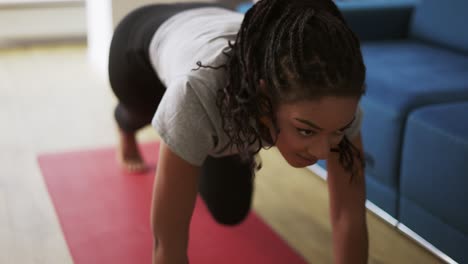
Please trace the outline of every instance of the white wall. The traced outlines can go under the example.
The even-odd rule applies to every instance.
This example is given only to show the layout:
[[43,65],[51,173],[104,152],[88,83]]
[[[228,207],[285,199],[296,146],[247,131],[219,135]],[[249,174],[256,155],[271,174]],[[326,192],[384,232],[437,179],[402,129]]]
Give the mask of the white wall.
[[121,19],[131,11],[141,6],[149,4],[183,2],[221,2],[230,7],[234,7],[246,0],[86,0],[87,10],[88,49],[89,60],[92,66],[99,74],[106,78],[107,78],[107,68],[109,47],[112,36],[112,32]]
[[92,66],[98,73],[100,75],[107,78],[108,55],[110,42],[113,30],[122,18],[132,10],[139,7],[147,4],[179,2],[215,2],[215,0],[184,0],[180,1],[168,0],[86,0],[87,10],[88,49],[89,60]]
[[87,29],[88,53],[88,58],[91,65],[100,76],[107,76],[107,68],[108,52],[113,30],[112,17],[112,0],[87,0],[86,3]]

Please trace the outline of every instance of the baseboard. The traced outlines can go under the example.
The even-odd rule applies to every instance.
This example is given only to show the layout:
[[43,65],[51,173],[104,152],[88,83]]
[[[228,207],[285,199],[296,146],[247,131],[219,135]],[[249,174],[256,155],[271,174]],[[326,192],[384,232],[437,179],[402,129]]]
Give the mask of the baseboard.
[[0,46],[9,46],[19,44],[53,41],[67,41],[81,39],[85,39],[87,34],[86,21],[86,12],[85,1],[73,0],[25,1],[0,0],[0,28],[3,28],[0,32]]

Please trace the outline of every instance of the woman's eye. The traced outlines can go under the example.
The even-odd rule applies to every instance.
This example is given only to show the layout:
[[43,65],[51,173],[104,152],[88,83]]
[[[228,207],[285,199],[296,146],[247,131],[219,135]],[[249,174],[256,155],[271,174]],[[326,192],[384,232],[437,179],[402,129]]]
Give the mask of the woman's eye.
[[333,135],[336,137],[342,137],[346,134],[344,132],[340,131],[336,133]]
[[299,133],[300,134],[304,136],[308,136],[315,135],[316,133],[315,131],[304,129],[297,128],[297,130]]

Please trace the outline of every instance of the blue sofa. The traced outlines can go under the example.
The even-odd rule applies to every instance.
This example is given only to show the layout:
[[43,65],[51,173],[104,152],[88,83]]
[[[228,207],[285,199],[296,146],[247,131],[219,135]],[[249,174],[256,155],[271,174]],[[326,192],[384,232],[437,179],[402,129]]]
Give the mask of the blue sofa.
[[[468,264],[468,196],[465,191],[468,187],[468,28],[468,0],[350,0],[336,2],[351,27],[361,39],[364,59],[367,67],[367,92],[360,103],[364,111],[362,129],[367,165],[367,199],[396,219],[400,227],[414,232],[442,252],[446,260]],[[250,3],[239,7],[239,11],[244,12],[249,8]]]
[[449,1],[431,0],[412,1],[408,0],[357,0],[338,3],[347,21],[361,39],[364,58],[368,71],[366,80],[368,91],[361,101],[365,114],[362,130],[367,162],[367,198],[392,216],[402,225],[406,226],[457,262],[468,263],[468,198],[464,189],[468,184],[468,31],[465,27],[467,23],[468,0],[453,0]]
[[434,104],[418,108],[409,115],[403,138],[404,142],[402,151],[400,175],[398,220],[403,224],[419,234],[453,259],[461,263],[468,263],[468,241],[467,237],[468,229],[468,198],[467,194],[468,180],[468,101]]

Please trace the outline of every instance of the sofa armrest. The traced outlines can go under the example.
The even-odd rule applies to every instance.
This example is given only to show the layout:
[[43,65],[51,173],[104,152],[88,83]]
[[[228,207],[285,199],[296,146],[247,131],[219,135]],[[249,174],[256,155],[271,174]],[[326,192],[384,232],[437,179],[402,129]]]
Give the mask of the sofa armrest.
[[361,40],[378,40],[399,39],[406,38],[408,35],[410,22],[413,11],[419,0],[354,0],[352,1],[336,1],[337,5],[344,16],[348,24],[354,32],[358,35]]

